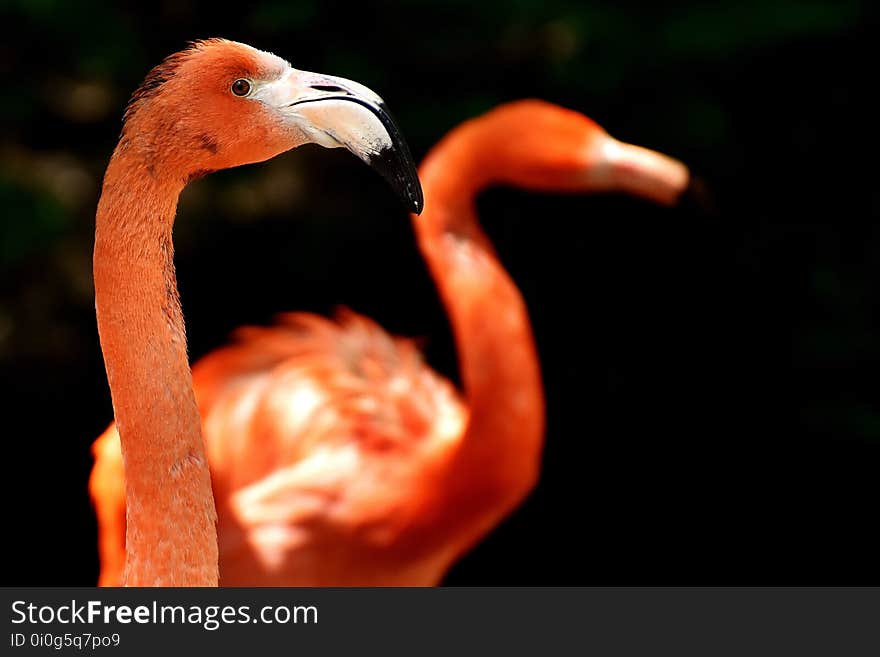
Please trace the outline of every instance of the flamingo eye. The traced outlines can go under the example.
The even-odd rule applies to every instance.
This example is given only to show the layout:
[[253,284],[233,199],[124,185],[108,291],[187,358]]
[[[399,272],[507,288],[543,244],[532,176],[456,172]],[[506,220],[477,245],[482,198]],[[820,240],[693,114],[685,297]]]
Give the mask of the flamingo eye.
[[245,96],[249,94],[251,90],[251,84],[248,80],[244,79],[239,79],[232,83],[231,89],[234,94],[241,97]]

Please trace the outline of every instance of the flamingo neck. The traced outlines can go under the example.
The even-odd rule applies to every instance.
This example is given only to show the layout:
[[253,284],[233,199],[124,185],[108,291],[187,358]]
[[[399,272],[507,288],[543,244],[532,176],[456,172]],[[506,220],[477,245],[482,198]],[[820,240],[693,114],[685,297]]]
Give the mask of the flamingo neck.
[[464,391],[470,409],[467,430],[453,461],[443,488],[453,502],[444,506],[451,515],[435,523],[446,531],[451,523],[469,523],[463,533],[462,551],[481,538],[530,491],[537,477],[544,432],[544,399],[538,360],[525,300],[498,259],[489,240],[479,224],[474,202],[476,194],[491,180],[491,162],[481,157],[483,150],[463,133],[446,138],[428,157],[419,172],[428,199],[424,213],[413,219],[419,244],[449,316],[457,348]]
[[124,140],[111,158],[97,210],[94,267],[97,322],[120,437],[125,470],[127,519],[125,584],[137,586],[216,586],[218,581],[218,554],[215,510],[210,477],[187,356],[185,330],[178,295],[173,260],[172,227],[183,179],[158,178],[154,168],[126,148]]

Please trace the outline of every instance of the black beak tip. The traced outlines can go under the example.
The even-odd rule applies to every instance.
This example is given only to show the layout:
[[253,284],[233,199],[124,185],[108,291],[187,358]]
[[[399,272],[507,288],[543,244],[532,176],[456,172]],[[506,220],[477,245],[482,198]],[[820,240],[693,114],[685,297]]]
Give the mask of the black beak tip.
[[416,215],[420,215],[424,207],[424,199],[420,181],[416,177],[414,184],[409,184],[409,201],[411,206],[410,211]]
[[424,206],[423,192],[416,168],[408,149],[402,139],[397,139],[395,146],[382,150],[378,155],[368,159],[368,164],[374,168],[388,182],[404,204],[407,210],[416,214],[420,214]]
[[701,177],[691,174],[687,186],[679,197],[677,207],[710,217],[715,217],[719,215],[719,212],[715,197],[706,181]]
[[418,215],[422,212],[424,205],[423,191],[419,180],[416,166],[413,160],[407,144],[391,114],[382,101],[374,110],[386,129],[390,138],[391,145],[369,161],[398,193],[409,211]]

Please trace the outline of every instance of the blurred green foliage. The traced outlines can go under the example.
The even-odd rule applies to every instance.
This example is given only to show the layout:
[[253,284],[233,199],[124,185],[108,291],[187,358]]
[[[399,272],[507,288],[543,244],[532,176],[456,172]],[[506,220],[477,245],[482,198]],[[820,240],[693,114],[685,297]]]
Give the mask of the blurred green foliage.
[[4,221],[0,226],[0,269],[5,270],[12,267],[31,255],[49,247],[64,234],[65,223],[68,218],[63,209],[52,196],[44,193],[34,193],[8,180],[0,179],[0,204],[10,216],[25,219],[17,221]]
[[[194,0],[113,3],[102,0],[4,0],[0,17],[12,29],[1,48],[0,70],[17,85],[4,85],[0,105],[4,127],[0,143],[0,193],[6,209],[0,236],[0,269],[6,278],[30,258],[52,258],[73,251],[87,252],[103,164],[112,149],[125,99],[151,65],[189,39],[217,35],[244,40],[286,56],[303,68],[332,72],[364,81],[388,97],[418,157],[450,126],[511,97],[535,95],[587,109],[608,128],[639,126],[639,140],[694,159],[715,159],[708,166],[733,168],[743,158],[738,145],[742,124],[721,101],[716,84],[693,84],[717,67],[735,70],[737,61],[796,42],[829,38],[856,30],[866,16],[868,4],[854,0],[755,0],[667,5],[632,1],[609,3],[562,0],[518,0],[498,3],[449,0],[406,0],[344,5],[306,0],[263,0],[226,9]],[[291,213],[310,215],[327,213],[311,195],[289,194],[273,205],[247,200],[248,193],[271,169],[264,168],[234,173],[240,194],[215,191],[229,183],[210,180],[182,208],[180,222],[184,249],[190,216],[206,215],[228,217]],[[41,353],[41,328],[18,326],[0,342],[0,353]],[[790,116],[793,142],[809,150],[814,127]],[[0,311],[10,318],[19,315],[18,288],[5,287],[0,298]],[[299,161],[287,162],[288,177],[303,179],[308,189],[317,184]],[[829,294],[828,280],[842,273],[825,269],[815,274],[817,296]],[[677,81],[682,71],[692,74],[689,83]],[[64,323],[47,309],[46,320]],[[90,304],[87,294],[70,303]]]
[[[218,35],[247,41],[283,55],[302,68],[326,71],[361,80],[384,93],[405,129],[417,158],[450,126],[512,97],[535,95],[585,109],[611,130],[636,128],[639,141],[704,163],[711,173],[733,175],[744,165],[740,139],[750,117],[734,116],[709,79],[720,69],[735,75],[740,61],[793,44],[832,38],[852,32],[867,18],[869,4],[855,0],[780,0],[674,4],[548,0],[477,2],[461,0],[406,0],[340,4],[301,0],[265,0],[224,8],[196,0],[110,3],[104,0],[4,0],[0,17],[11,30],[0,49],[0,72],[17,80],[15,87],[4,85],[0,105],[4,127],[0,142],[0,197],[6,210],[0,234],[0,273],[11,282],[33,270],[20,268],[36,261],[39,272],[50,271],[88,281],[88,257],[73,258],[71,253],[87,254],[103,165],[113,147],[125,99],[149,68],[190,39]],[[332,206],[301,190],[319,186],[313,168],[346,167],[351,163],[314,164],[307,155],[274,168],[293,190],[273,200],[255,191],[271,185],[272,167],[235,171],[229,178],[207,180],[183,199],[178,231],[179,249],[200,235],[188,222],[206,214],[231,222],[271,215],[315,216],[351,213],[352,205]],[[16,323],[0,337],[0,355],[45,353],[45,327]],[[820,261],[814,275],[816,298],[844,299],[843,273]],[[50,277],[2,288],[0,311],[6,317],[22,316],[22,289],[58,286]],[[864,342],[837,337],[840,328],[807,332],[798,343],[825,353],[832,342],[838,354]],[[809,150],[816,137],[814,123],[789,116],[792,146]],[[73,285],[64,308],[91,306],[89,286]],[[48,306],[38,316],[57,327],[70,320]],[[859,334],[868,336],[867,315],[850,315],[851,323],[863,318]],[[876,354],[876,341],[862,346]],[[35,296],[54,300],[55,293]]]

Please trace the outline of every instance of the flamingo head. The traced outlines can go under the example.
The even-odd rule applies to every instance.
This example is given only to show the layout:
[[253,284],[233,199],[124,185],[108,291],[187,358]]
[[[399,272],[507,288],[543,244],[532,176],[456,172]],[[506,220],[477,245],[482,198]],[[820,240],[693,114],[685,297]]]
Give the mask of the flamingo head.
[[[677,160],[647,149],[618,141],[591,119],[577,112],[539,100],[522,100],[502,105],[454,130],[437,148],[458,149],[463,163],[471,163],[466,174],[476,189],[495,184],[504,184],[538,191],[595,193],[602,192],[622,192],[634,194],[664,205],[674,205],[685,196],[691,184],[691,177],[686,166]],[[422,172],[422,178],[427,181],[432,174],[430,153]]]
[[189,48],[174,54],[150,72],[126,110],[120,147],[138,151],[152,175],[186,181],[208,172],[269,159],[285,151],[307,143],[315,143],[328,148],[343,147],[377,170],[402,198],[410,211],[420,212],[423,204],[421,187],[410,152],[382,99],[368,88],[351,80],[298,70],[279,57],[233,41],[212,39],[193,43]]

